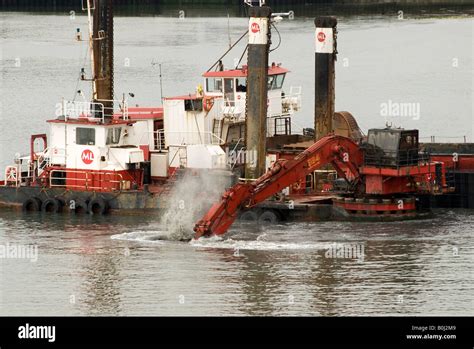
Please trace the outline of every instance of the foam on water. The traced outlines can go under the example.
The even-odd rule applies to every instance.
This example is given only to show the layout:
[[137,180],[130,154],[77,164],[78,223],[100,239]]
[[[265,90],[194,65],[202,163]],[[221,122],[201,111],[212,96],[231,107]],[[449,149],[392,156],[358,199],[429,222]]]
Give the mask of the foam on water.
[[[236,250],[253,250],[257,251],[286,250],[317,250],[326,249],[328,244],[323,242],[317,243],[301,242],[297,243],[282,241],[266,241],[267,234],[262,234],[254,240],[237,240],[230,238],[224,238],[216,236],[189,241],[190,246],[197,248],[225,249]],[[175,241],[171,239],[168,232],[164,231],[136,231],[127,233],[117,234],[110,237],[114,240],[131,241],[140,243],[155,244],[161,245]]]
[[110,239],[116,240],[131,241],[144,243],[161,244],[165,241],[169,239],[167,232],[161,231],[134,231],[136,232],[131,232],[112,235]]
[[201,238],[197,240],[191,240],[190,245],[194,247],[201,248],[226,249],[241,250],[256,250],[260,251],[265,250],[317,250],[326,249],[328,244],[324,242],[318,243],[312,243],[306,242],[295,243],[283,241],[265,241],[264,239],[266,234],[263,234],[255,240],[235,240],[231,238],[225,239],[219,237]]

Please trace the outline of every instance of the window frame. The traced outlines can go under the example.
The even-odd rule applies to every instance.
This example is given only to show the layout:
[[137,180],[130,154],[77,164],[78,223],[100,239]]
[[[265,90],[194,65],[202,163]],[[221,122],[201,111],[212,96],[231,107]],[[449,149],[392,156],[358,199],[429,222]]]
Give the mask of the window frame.
[[[207,78],[206,79],[206,92],[211,93],[223,93],[224,87],[224,85],[223,78],[219,77],[209,77]],[[216,89],[216,83],[219,82],[220,82],[220,90],[218,89]],[[212,90],[210,90],[210,84],[212,81]]]
[[[76,130],[76,144],[78,145],[95,146],[96,144],[96,129],[92,127],[76,127],[75,132]],[[88,136],[87,140],[85,141],[80,140],[80,135],[78,135],[84,131],[84,130],[88,130],[87,131],[92,133],[92,137],[93,141],[90,141],[90,133]]]
[[[107,129],[106,140],[106,145],[116,145],[120,144],[120,142],[122,134],[122,127],[111,127]],[[113,140],[114,137],[115,139],[116,134],[114,133],[118,130],[119,131],[118,134],[118,139],[115,143]],[[112,140],[113,141],[109,142],[109,134],[111,130],[112,132]]]

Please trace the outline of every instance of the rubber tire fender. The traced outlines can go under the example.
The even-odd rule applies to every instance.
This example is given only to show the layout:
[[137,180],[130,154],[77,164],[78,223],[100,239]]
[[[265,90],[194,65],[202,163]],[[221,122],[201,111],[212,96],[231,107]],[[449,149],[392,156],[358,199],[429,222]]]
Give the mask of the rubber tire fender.
[[279,214],[276,212],[272,210],[265,210],[260,216],[258,220],[259,222],[259,224],[277,224],[280,220]]
[[24,201],[24,202],[22,206],[23,211],[26,212],[37,212],[41,211],[42,203],[40,199],[36,197],[31,197]]
[[[88,209],[88,205],[86,200],[79,198],[71,198],[68,202],[68,207],[71,213],[80,214],[86,214],[89,212]],[[72,201],[74,201],[74,209],[71,208]]]
[[257,222],[258,220],[258,215],[256,212],[249,210],[248,211],[241,212],[243,213],[239,216],[239,220],[241,221],[252,222]]
[[98,197],[91,199],[88,204],[88,212],[93,215],[103,215],[107,213],[108,209],[108,205],[106,201],[102,198]]
[[62,211],[63,203],[59,200],[55,198],[48,198],[42,203],[41,210],[44,213],[58,213]]

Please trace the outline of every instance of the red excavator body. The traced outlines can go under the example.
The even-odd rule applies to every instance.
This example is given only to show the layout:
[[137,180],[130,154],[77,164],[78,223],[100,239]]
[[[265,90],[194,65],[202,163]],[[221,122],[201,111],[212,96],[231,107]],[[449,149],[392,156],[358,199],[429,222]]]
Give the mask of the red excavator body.
[[[335,169],[339,176],[347,181],[351,192],[355,197],[378,196],[382,198],[388,195],[426,193],[440,193],[447,190],[443,163],[432,162],[418,154],[418,130],[407,131],[398,129],[375,129],[369,131],[367,143],[360,145],[351,139],[343,136],[330,135],[322,138],[293,159],[289,160],[280,159],[262,176],[253,182],[240,182],[226,191],[219,202],[213,205],[207,213],[194,227],[195,239],[205,236],[224,234],[236,219],[240,210],[251,208],[293,184],[304,179],[307,175],[327,165],[331,165]],[[414,202],[408,207],[397,207],[402,211],[415,210]],[[357,209],[361,209],[363,203],[359,203]],[[395,204],[390,210],[398,209]]]

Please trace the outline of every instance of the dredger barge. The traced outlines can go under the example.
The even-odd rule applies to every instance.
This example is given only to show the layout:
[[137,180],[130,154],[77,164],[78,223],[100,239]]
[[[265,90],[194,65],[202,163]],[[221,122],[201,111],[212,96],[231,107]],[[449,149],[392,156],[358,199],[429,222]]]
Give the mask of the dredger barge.
[[[372,129],[364,136],[351,113],[334,111],[337,20],[332,17],[318,17],[315,21],[315,129],[303,129],[297,135],[292,117],[301,106],[301,89],[294,87],[284,93],[285,76],[289,71],[280,65],[268,61],[272,29],[282,14],[273,14],[267,6],[249,6],[249,26],[243,38],[248,38],[247,64],[225,69],[220,59],[203,75],[204,81],[192,94],[164,98],[162,107],[128,107],[126,98],[114,99],[113,74],[113,0],[85,1],[88,15],[91,77],[82,69],[82,80],[92,83],[92,101],[62,101],[58,106],[55,119],[49,120],[50,134],[32,135],[30,154],[19,157],[5,169],[5,178],[0,183],[0,205],[16,207],[29,211],[104,214],[111,211],[128,211],[159,210],[170,205],[170,194],[183,175],[227,177],[235,184],[199,223],[196,228],[199,235],[224,232],[236,217],[273,223],[282,220],[365,219],[402,219],[418,217],[434,207],[454,207],[474,208],[474,144],[420,144],[418,131],[393,128]],[[82,42],[82,34],[78,28],[77,39]],[[38,150],[38,139],[44,146]]]

